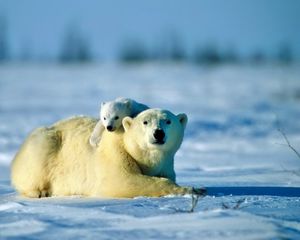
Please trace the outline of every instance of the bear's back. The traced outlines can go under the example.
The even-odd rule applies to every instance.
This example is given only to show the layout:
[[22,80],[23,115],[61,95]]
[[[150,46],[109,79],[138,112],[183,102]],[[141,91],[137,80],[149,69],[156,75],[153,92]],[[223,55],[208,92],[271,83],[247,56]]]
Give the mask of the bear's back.
[[89,138],[97,122],[97,119],[85,116],[76,116],[71,118],[62,120],[55,123],[49,128],[52,128],[61,133],[62,141],[66,144],[64,141],[76,140],[77,142],[81,140],[82,144],[87,144],[89,140]]
[[92,188],[93,179],[95,179],[95,166],[93,150],[89,143],[89,138],[91,133],[97,122],[97,119],[84,116],[77,116],[57,122],[50,127],[51,128],[60,133],[61,139],[61,145],[59,149],[57,149],[56,157],[52,159],[51,163],[49,163],[49,178],[52,185],[52,191],[57,195],[63,195],[66,191],[70,194],[89,194]]

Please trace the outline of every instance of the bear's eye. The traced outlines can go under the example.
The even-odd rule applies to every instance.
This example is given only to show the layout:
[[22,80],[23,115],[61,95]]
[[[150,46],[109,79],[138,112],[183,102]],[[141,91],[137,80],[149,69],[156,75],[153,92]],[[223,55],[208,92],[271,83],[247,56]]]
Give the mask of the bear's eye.
[[149,123],[146,121],[144,121],[143,124],[146,125]]
[[118,120],[119,118],[119,116],[117,116],[113,119]]
[[166,124],[170,125],[171,124],[171,120],[167,120],[166,123]]
[[104,117],[104,120],[106,120],[106,117]]

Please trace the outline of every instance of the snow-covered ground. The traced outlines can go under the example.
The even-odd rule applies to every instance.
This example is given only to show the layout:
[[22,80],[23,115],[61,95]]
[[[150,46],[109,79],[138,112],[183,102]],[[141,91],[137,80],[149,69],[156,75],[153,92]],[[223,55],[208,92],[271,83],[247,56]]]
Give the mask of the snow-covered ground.
[[[104,65],[68,66],[46,65],[0,65],[0,239],[95,239],[300,239],[300,160],[292,150],[288,148],[282,135],[277,131],[278,127],[282,128],[293,146],[300,151],[300,66],[280,66],[276,65],[262,66],[227,66],[202,68],[198,66],[160,64],[132,65],[102,64]],[[97,116],[101,101],[113,99],[118,96],[127,96],[154,107],[165,108],[177,113],[184,112],[188,115],[189,120],[183,145],[176,156],[175,163],[178,183],[183,185],[207,187],[209,195],[199,200],[198,204],[193,213],[187,212],[191,207],[191,196],[172,196],[161,198],[111,199],[82,198],[78,196],[64,198],[28,199],[20,197],[9,184],[9,165],[19,146],[31,130],[42,125],[48,125],[60,119],[79,114]]]

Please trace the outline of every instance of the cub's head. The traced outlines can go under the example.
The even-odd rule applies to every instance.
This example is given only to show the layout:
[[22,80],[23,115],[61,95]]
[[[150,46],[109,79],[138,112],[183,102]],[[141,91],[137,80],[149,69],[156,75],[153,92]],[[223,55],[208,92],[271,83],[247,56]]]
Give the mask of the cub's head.
[[175,115],[169,111],[165,110],[157,109],[149,109],[144,111],[134,118],[125,117],[122,122],[125,132],[124,136],[124,140],[125,144],[130,152],[135,151],[134,149],[139,149],[139,151],[157,150],[161,152],[167,152],[175,154],[182,142],[184,134],[184,130],[187,123],[187,118],[186,114],[181,114]]
[[103,125],[107,130],[112,132],[119,128],[122,124],[122,122],[123,118],[130,115],[131,113],[131,104],[129,101],[119,102],[113,101],[109,101],[111,102],[104,102],[101,104],[100,117],[101,121]]

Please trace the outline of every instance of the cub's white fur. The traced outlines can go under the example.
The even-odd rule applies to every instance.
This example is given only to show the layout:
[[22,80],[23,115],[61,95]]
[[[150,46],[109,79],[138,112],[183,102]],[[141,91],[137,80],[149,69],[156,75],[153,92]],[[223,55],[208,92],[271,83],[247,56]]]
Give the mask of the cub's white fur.
[[101,135],[106,128],[109,131],[114,131],[118,129],[122,126],[122,122],[123,118],[127,116],[134,117],[141,112],[150,108],[143,104],[137,102],[132,99],[126,98],[118,98],[114,100],[107,102],[103,102],[101,105],[100,118],[93,131],[90,138],[90,144],[94,147],[96,147],[101,139]]

